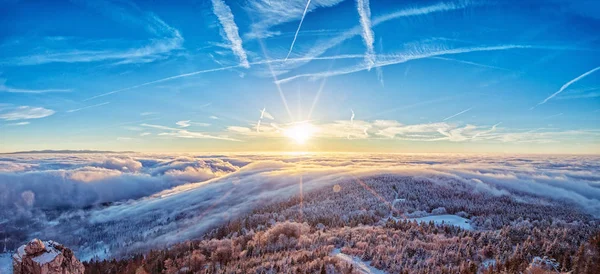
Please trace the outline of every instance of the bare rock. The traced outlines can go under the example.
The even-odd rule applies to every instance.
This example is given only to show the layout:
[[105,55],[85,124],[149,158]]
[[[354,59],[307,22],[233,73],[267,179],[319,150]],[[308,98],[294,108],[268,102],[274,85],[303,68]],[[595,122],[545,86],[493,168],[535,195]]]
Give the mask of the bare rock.
[[34,239],[26,245],[21,246],[13,256],[13,273],[18,274],[84,274],[84,265],[76,258],[71,250],[53,241],[42,241],[38,239]]

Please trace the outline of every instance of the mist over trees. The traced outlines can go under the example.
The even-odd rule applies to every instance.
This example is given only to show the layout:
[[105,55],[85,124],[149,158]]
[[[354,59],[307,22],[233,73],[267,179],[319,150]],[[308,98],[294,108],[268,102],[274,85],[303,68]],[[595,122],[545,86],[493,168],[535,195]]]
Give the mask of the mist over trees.
[[[454,180],[439,181],[389,175],[358,179],[328,188],[307,192],[284,201],[272,203],[259,208],[246,216],[217,227],[198,240],[187,241],[166,249],[156,250],[124,260],[94,261],[87,264],[88,273],[355,273],[359,273],[356,265],[336,256],[337,252],[356,258],[374,268],[392,273],[552,273],[559,271],[578,273],[598,273],[600,266],[600,232],[597,219],[581,211],[576,205],[549,200],[531,195],[524,195],[519,198],[508,195],[499,196],[485,192],[473,192],[465,183]],[[417,222],[406,217],[415,213],[419,215],[456,214],[468,218],[476,230],[466,230],[451,225]]]

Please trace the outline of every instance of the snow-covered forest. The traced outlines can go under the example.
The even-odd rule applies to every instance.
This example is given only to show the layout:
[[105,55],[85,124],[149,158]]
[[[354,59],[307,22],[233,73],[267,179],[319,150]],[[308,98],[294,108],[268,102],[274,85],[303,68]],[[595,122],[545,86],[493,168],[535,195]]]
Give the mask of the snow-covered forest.
[[[134,273],[138,271],[170,273],[361,273],[380,270],[391,273],[508,273],[524,272],[533,273],[564,271],[579,273],[598,273],[600,269],[600,232],[597,220],[565,204],[553,204],[545,203],[532,196],[526,201],[516,201],[509,197],[470,193],[464,184],[455,181],[433,182],[423,179],[389,176],[375,176],[324,189],[317,190],[257,209],[253,213],[215,229],[198,240],[187,241],[167,249],[157,250],[122,261],[101,261],[88,263],[89,273]],[[441,213],[455,214],[469,220],[475,230],[467,230],[451,225],[419,222],[406,216],[415,215],[423,216]],[[343,254],[356,259],[349,261],[338,255]],[[361,269],[361,264],[372,268]]]

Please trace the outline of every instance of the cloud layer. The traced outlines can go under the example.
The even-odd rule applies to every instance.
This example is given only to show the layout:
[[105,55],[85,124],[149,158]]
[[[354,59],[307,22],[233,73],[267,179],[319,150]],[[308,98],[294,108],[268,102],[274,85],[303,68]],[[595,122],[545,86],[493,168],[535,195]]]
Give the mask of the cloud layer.
[[[527,203],[538,202],[571,205],[597,217],[600,210],[600,159],[596,156],[522,156],[426,154],[337,154],[277,155],[271,154],[249,155],[203,155],[189,156],[143,155],[139,154],[102,156],[86,155],[4,155],[0,161],[1,215],[22,218],[35,218],[40,222],[49,222],[34,232],[43,237],[51,237],[66,243],[79,236],[84,237],[94,231],[93,236],[105,243],[99,246],[95,243],[71,243],[83,259],[96,255],[103,256],[117,251],[109,247],[129,243],[113,255],[159,246],[163,246],[199,236],[214,226],[245,214],[262,205],[315,189],[329,189],[335,184],[343,185],[359,178],[378,175],[412,177],[444,184],[459,181],[467,185],[467,189],[460,188],[456,191],[475,191]],[[41,207],[59,209],[66,206],[79,207],[104,202],[114,202],[109,205],[84,211],[76,209],[64,211],[59,217],[45,216],[35,210]],[[132,229],[123,230],[124,226]]]

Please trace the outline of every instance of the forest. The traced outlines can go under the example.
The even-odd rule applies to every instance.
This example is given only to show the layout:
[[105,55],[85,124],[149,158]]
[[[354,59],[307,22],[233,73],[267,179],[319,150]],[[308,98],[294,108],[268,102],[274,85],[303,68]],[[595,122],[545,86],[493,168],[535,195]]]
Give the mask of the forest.
[[[359,178],[329,187],[309,191],[282,201],[267,203],[244,216],[215,227],[198,239],[186,241],[167,248],[128,255],[125,259],[93,260],[86,264],[86,273],[365,273],[379,271],[386,273],[600,273],[600,236],[599,221],[574,204],[525,193],[501,194],[474,190],[464,181],[446,178],[424,178],[390,175],[379,175]],[[442,223],[418,222],[413,218],[440,214],[452,214],[466,218],[475,229],[471,230]],[[367,270],[358,268],[361,264],[369,266]]]

